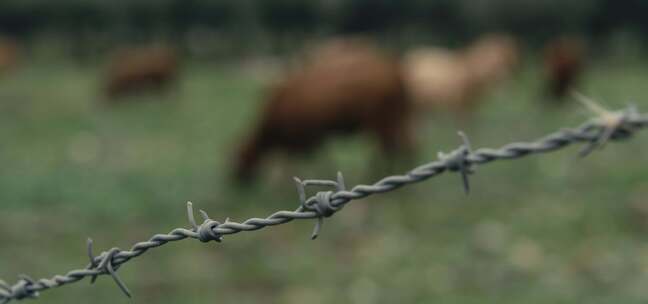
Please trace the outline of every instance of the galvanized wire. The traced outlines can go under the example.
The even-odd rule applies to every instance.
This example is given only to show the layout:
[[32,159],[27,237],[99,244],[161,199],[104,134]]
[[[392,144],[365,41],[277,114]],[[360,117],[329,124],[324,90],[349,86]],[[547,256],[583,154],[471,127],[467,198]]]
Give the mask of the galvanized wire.
[[[347,190],[342,175],[338,173],[337,180],[305,180],[295,179],[301,206],[292,211],[278,211],[264,218],[251,218],[239,223],[226,219],[223,223],[213,220],[202,210],[203,223],[199,225],[195,222],[191,202],[187,206],[188,220],[192,228],[177,228],[166,234],[156,234],[146,241],[137,243],[128,250],[113,248],[96,256],[92,254],[92,240],[88,241],[89,263],[83,268],[70,271],[65,274],[36,280],[23,275],[11,286],[0,279],[0,304],[4,304],[10,301],[38,297],[40,291],[63,286],[90,277],[92,283],[97,276],[110,275],[126,295],[130,296],[130,292],[116,274],[120,266],[154,248],[165,244],[190,238],[205,242],[222,240],[223,236],[246,231],[258,230],[268,226],[280,225],[296,219],[318,219],[312,237],[316,238],[323,224],[323,218],[328,217],[339,211],[350,201],[366,197],[373,194],[388,192],[406,185],[423,181],[448,171],[461,173],[465,189],[468,192],[468,175],[473,173],[476,166],[499,160],[515,159],[534,154],[551,152],[568,146],[574,143],[586,143],[585,149],[581,150],[582,157],[609,140],[618,140],[628,138],[636,131],[648,126],[648,116],[639,114],[632,106],[622,111],[608,113],[574,128],[557,131],[535,141],[510,143],[498,149],[483,148],[472,150],[465,135],[461,133],[464,143],[458,148],[447,154],[439,153],[439,159],[417,167],[404,174],[385,177],[371,185],[357,185]],[[313,185],[334,187],[334,190],[320,191],[307,198],[304,187]]]

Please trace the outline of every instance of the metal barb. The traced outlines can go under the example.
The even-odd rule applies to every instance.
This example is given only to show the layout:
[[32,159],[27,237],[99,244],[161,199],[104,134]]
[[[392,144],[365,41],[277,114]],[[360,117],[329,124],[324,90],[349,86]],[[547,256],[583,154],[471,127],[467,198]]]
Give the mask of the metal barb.
[[201,215],[204,221],[209,221],[210,219],[210,218],[206,211],[205,211],[201,209],[200,211],[199,209],[199,212]]
[[192,227],[193,231],[197,232],[198,228],[199,228],[196,222],[194,217],[193,206],[192,202],[188,201],[187,204],[187,212],[188,220],[190,224]]
[[469,195],[470,187],[468,175],[473,174],[474,170],[472,164],[468,162],[468,157],[472,154],[472,150],[470,142],[464,132],[458,130],[458,134],[464,143],[461,146],[448,154],[442,152],[438,152],[438,157],[446,166],[448,170],[455,172],[459,172],[461,175],[464,192]]
[[[94,269],[97,265],[97,264],[94,257],[93,250],[93,241],[90,237],[87,240],[87,253],[90,263],[87,268],[88,269]],[[96,274],[91,277],[90,283],[92,284],[95,282],[98,275]]]
[[339,170],[337,173],[337,190],[340,191],[346,191],[346,187],[344,178],[341,172]]
[[597,117],[593,119],[593,123],[598,127],[596,136],[593,138],[580,150],[578,155],[582,158],[590,154],[597,149],[603,149],[607,142],[616,135],[621,132],[631,134],[634,130],[628,126],[627,122],[632,118],[639,116],[635,106],[630,105],[625,109],[618,111],[612,111],[605,108],[599,103],[588,97],[578,92],[575,91],[571,93],[574,97]]
[[597,102],[583,94],[578,91],[572,91],[572,96],[580,103],[594,114],[595,114],[601,117],[607,115],[608,115],[612,112],[605,108]]
[[315,212],[317,215],[317,221],[311,235],[311,241],[317,238],[324,224],[323,217],[329,217],[341,208],[341,207],[331,205],[331,197],[335,192],[331,191],[319,191],[314,195],[312,200],[306,200],[305,186],[330,186],[335,187],[336,192],[343,191],[345,191],[346,187],[342,173],[338,172],[336,177],[336,181],[326,180],[302,180],[296,177],[293,178],[296,183],[297,190],[301,207],[306,210]]
[[103,257],[96,268],[101,271],[110,275],[121,290],[127,297],[131,298],[132,296],[129,290],[124,283],[116,273],[117,268],[113,264],[113,258],[122,251],[118,248],[114,247],[109,250],[108,252],[102,253]]
[[[100,261],[97,263],[94,256],[93,251],[93,241],[90,237],[87,240],[87,252],[90,262],[89,266],[85,269],[95,269],[101,271],[101,272],[110,274],[113,279],[125,295],[130,298],[131,294],[123,281],[118,277],[116,273],[116,269],[113,264],[113,258],[122,251],[118,248],[113,248],[107,252],[102,253],[99,257]],[[90,283],[93,284],[95,283],[97,277],[100,273],[91,275]]]
[[[203,223],[201,225],[197,225],[194,217],[193,206],[191,202],[187,202],[187,213],[189,221],[192,226],[192,230],[196,234],[191,236],[198,239],[202,242],[208,242],[213,240],[218,242],[222,242],[222,235],[218,234],[215,230],[221,223],[210,218],[206,211],[202,210],[198,210],[200,214],[203,219]],[[228,218],[225,222],[226,222],[230,219]]]
[[303,207],[306,207],[306,197],[305,188],[303,182],[297,177],[293,177],[294,181],[296,182],[296,186],[300,203]]

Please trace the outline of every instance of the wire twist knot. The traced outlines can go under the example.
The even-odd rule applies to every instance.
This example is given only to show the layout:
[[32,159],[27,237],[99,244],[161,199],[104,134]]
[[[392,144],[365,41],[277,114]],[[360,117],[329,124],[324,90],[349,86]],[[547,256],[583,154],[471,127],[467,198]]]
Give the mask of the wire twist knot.
[[29,288],[34,285],[34,280],[26,275],[21,275],[18,282],[12,286],[10,286],[3,281],[0,280],[0,288],[4,293],[0,292],[0,303],[7,303],[13,299],[20,300],[30,298],[37,298],[40,294],[36,291]]
[[342,207],[336,207],[331,204],[331,196],[335,193],[332,191],[321,191],[316,193],[314,203],[309,205],[317,213],[321,216],[325,217],[329,217]]
[[222,242],[222,236],[214,230],[220,225],[220,222],[214,220],[208,219],[203,222],[198,228],[198,239],[202,242],[208,242],[213,240],[218,242]]
[[[302,208],[316,213],[318,220],[310,239],[316,239],[323,225],[323,218],[331,216],[342,208],[342,205],[338,206],[332,204],[331,199],[334,194],[340,191],[344,191],[346,188],[342,174],[338,172],[337,177],[337,181],[325,180],[305,180],[303,181],[296,177],[294,177],[296,184],[298,193]],[[311,198],[307,199],[306,196],[305,187],[310,185],[335,187],[337,191],[319,191]]]
[[[193,226],[193,230],[196,234],[196,238],[202,242],[207,243],[205,242],[213,241],[222,242],[222,235],[215,230],[222,224],[215,220],[211,219],[205,211],[199,209],[199,213],[200,213],[204,220],[201,225],[197,225],[197,224],[194,218],[192,203],[187,201],[187,209],[189,222]],[[228,222],[227,218],[225,222]]]
[[98,275],[101,274],[109,274],[113,279],[122,292],[128,297],[131,298],[131,293],[124,283],[119,277],[116,272],[119,268],[119,265],[114,265],[114,258],[122,251],[118,248],[114,247],[108,251],[101,254],[95,258],[93,254],[93,240],[88,237],[87,244],[87,251],[90,263],[86,269],[96,270],[100,272],[91,277],[90,283],[94,284]]
[[602,149],[609,140],[630,137],[636,128],[631,122],[638,119],[640,115],[635,105],[630,105],[625,109],[618,111],[612,111],[605,108],[595,101],[577,92],[573,92],[574,97],[584,105],[590,111],[598,116],[592,120],[596,128],[596,133],[589,142],[579,153],[579,156],[584,157],[588,155],[593,151],[597,149]]
[[470,143],[467,137],[463,132],[459,131],[458,135],[462,138],[463,144],[458,148],[449,153],[438,152],[438,157],[445,165],[448,170],[452,172],[460,172],[462,176],[463,185],[465,193],[469,193],[470,189],[468,175],[473,174],[475,171],[472,164],[469,162],[468,157],[471,155],[472,151]]

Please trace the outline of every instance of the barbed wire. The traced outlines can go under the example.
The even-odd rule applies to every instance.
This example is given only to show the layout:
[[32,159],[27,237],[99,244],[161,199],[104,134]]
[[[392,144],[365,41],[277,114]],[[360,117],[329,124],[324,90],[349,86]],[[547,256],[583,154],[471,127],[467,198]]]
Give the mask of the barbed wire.
[[[517,142],[508,144],[498,149],[484,148],[473,150],[466,135],[458,132],[464,143],[449,153],[438,152],[438,160],[421,165],[404,174],[385,177],[371,185],[357,185],[347,190],[342,174],[338,173],[336,180],[302,180],[295,178],[300,204],[294,211],[278,211],[264,218],[250,218],[240,223],[225,219],[223,223],[212,219],[205,211],[199,210],[203,221],[199,226],[195,220],[192,202],[187,202],[187,216],[191,228],[176,228],[166,234],[155,234],[148,240],[134,244],[129,250],[112,248],[95,256],[93,252],[93,241],[88,239],[87,248],[89,261],[85,268],[72,270],[63,275],[35,280],[23,274],[13,286],[0,279],[0,304],[5,304],[12,300],[19,300],[39,297],[39,292],[73,283],[90,276],[92,284],[100,275],[110,275],[124,294],[130,297],[131,293],[116,272],[122,265],[152,249],[169,243],[190,238],[205,242],[215,241],[221,242],[224,236],[246,231],[258,230],[270,226],[279,225],[298,219],[317,219],[311,238],[315,239],[321,231],[324,219],[331,216],[342,209],[347,203],[370,195],[392,191],[403,186],[423,181],[448,171],[461,173],[465,193],[470,190],[468,177],[475,172],[476,166],[499,160],[516,159],[534,154],[551,152],[568,146],[574,143],[587,143],[579,154],[585,156],[597,148],[602,148],[607,141],[624,139],[629,137],[636,131],[648,126],[648,116],[639,113],[634,106],[615,112],[607,111],[584,97],[580,96],[581,100],[596,113],[597,117],[575,128],[565,128],[532,142]],[[320,191],[309,197],[306,194],[306,186],[334,187],[334,190]]]

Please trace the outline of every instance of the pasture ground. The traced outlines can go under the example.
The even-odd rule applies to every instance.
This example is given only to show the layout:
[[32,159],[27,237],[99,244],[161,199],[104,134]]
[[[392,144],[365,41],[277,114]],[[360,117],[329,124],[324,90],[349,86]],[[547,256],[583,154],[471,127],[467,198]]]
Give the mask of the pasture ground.
[[[398,191],[354,202],[326,222],[319,240],[309,241],[313,221],[303,221],[228,237],[221,244],[184,241],[153,250],[122,267],[118,272],[135,295],[132,301],[123,296],[110,278],[102,276],[93,287],[86,281],[43,293],[41,303],[431,303],[646,303],[648,293],[648,135],[640,132],[634,140],[611,145],[583,160],[576,160],[577,148],[511,162],[499,162],[480,167],[472,178],[473,192],[464,196],[458,175],[448,174]],[[188,63],[177,91],[168,94],[136,97],[138,102],[110,108],[99,103],[100,69],[59,62],[24,65],[15,75],[0,78],[0,278],[13,282],[21,272],[39,278],[86,266],[85,239],[92,236],[97,251],[116,246],[125,248],[152,235],[187,225],[184,203],[189,199],[216,219],[262,217],[280,209],[293,209],[299,202],[289,173],[269,173],[256,185],[240,189],[227,181],[233,148],[249,128],[262,92],[262,82],[232,65]],[[560,109],[541,107],[539,68],[530,63],[509,83],[492,94],[465,129],[475,147],[498,147],[511,141],[531,140],[562,127],[578,125],[590,115],[576,104]],[[642,111],[648,111],[648,62],[625,60],[598,63],[589,70],[581,91],[615,108],[634,100]],[[328,178],[341,169],[349,185],[374,181],[377,177],[367,173],[373,153],[372,141],[358,137],[335,140],[311,158],[297,159],[290,169],[303,178]],[[417,133],[420,143],[419,163],[435,159],[438,150],[448,151],[458,146],[457,126],[441,114],[433,114]]]

